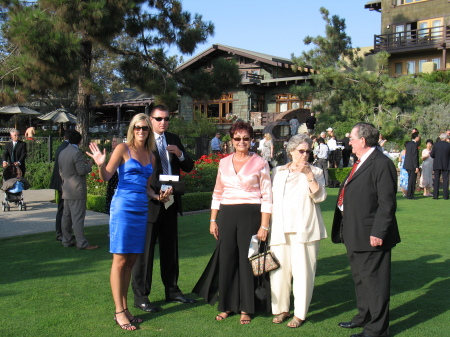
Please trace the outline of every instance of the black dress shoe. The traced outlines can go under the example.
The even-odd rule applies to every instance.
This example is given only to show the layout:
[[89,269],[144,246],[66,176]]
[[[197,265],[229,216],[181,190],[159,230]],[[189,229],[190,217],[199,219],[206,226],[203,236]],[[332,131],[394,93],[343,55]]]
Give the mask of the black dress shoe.
[[187,304],[192,304],[198,302],[194,299],[190,299],[184,296],[185,295],[181,295],[179,296],[178,296],[170,298],[166,298],[166,302],[178,303]]
[[161,308],[152,304],[153,303],[144,303],[142,304],[134,304],[134,308],[135,307],[145,312],[151,313],[155,313],[161,311]]
[[337,325],[340,327],[345,328],[350,328],[350,329],[359,327],[363,327],[365,325],[361,325],[351,322],[352,321],[348,322],[341,322]]
[[372,336],[367,334],[363,332],[362,332],[358,334],[354,334],[349,337],[372,337]]

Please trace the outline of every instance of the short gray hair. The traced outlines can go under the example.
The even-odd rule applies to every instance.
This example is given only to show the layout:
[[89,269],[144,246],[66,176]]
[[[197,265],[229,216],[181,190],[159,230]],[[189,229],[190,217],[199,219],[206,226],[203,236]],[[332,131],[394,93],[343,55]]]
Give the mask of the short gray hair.
[[286,151],[290,156],[290,152],[294,151],[299,145],[303,143],[307,143],[310,150],[312,147],[312,140],[308,135],[304,134],[298,134],[292,137],[291,137],[286,147]]
[[364,138],[366,142],[366,146],[373,147],[377,146],[379,139],[379,133],[378,129],[376,129],[374,125],[369,123],[364,123],[360,122],[362,123],[358,123],[352,128],[356,128],[358,137],[363,138]]
[[441,133],[439,137],[441,140],[446,140],[448,137],[446,133]]
[[16,129],[11,129],[10,131],[10,135],[15,134],[13,133],[18,133],[20,132]]

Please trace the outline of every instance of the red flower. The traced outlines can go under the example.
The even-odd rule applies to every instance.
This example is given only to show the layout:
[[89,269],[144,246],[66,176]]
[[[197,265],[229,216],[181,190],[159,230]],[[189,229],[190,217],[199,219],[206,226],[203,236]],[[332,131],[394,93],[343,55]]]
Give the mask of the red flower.
[[103,180],[99,179],[98,182],[103,183]]
[[95,177],[95,173],[93,171],[91,174],[92,177]]

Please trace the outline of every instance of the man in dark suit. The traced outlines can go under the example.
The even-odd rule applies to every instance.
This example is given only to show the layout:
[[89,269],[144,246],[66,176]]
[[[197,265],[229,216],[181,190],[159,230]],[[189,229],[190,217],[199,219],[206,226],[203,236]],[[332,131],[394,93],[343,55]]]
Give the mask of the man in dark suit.
[[61,151],[65,149],[69,144],[68,140],[71,130],[67,129],[64,135],[64,140],[58,147],[55,154],[54,168],[53,169],[50,185],[50,188],[56,190],[58,197],[58,207],[56,217],[55,227],[56,233],[56,240],[62,241],[62,237],[61,224],[64,207],[64,200],[62,196],[61,176],[60,175],[58,162]]
[[344,147],[342,151],[343,168],[344,167],[348,167],[349,162],[351,153],[352,153],[352,145],[351,147],[349,138],[350,134],[348,133],[346,133],[344,138],[341,141],[341,142]]
[[3,167],[10,165],[14,165],[19,167],[22,172],[22,176],[25,176],[26,168],[25,164],[25,160],[27,156],[27,150],[26,143],[20,140],[20,135],[18,130],[12,129],[10,132],[11,142],[6,143],[5,148],[3,155]]
[[[194,303],[195,301],[184,296],[178,285],[179,268],[177,224],[177,212],[182,213],[181,196],[174,191],[174,197],[166,204],[156,200],[149,201],[146,243],[144,253],[139,255],[132,272],[132,284],[135,307],[147,312],[156,312],[161,309],[153,305],[149,300],[151,290],[154,253],[156,240],[159,244],[161,277],[165,288],[165,300],[169,302]],[[150,115],[153,131],[155,136],[156,148],[154,153],[156,161],[151,181],[151,187],[156,191],[160,191],[156,184],[162,174],[180,176],[180,169],[188,173],[194,168],[194,162],[187,154],[178,136],[166,131],[169,125],[169,113],[166,107],[157,104],[153,109]]]
[[[82,140],[81,135],[78,131],[73,131],[69,137],[69,144],[59,155],[58,161],[59,169],[62,181],[62,197],[64,200],[64,207],[62,219],[62,235],[63,233],[62,243],[64,247],[70,247],[75,245],[75,240],[78,249],[95,249],[99,246],[89,244],[84,234],[84,223],[86,211],[87,187],[86,177],[92,168],[92,160],[86,162],[83,154],[78,147]],[[71,234],[74,233],[75,237]]]
[[417,174],[419,171],[419,157],[418,148],[420,144],[420,137],[418,132],[414,132],[411,136],[411,141],[406,144],[406,148],[404,166],[403,166],[406,170],[408,174],[408,186],[406,199],[415,200],[414,194],[416,186]]
[[440,177],[442,174],[443,180],[443,198],[447,200],[449,199],[449,181],[450,159],[450,144],[448,141],[448,137],[444,132],[440,136],[440,141],[435,143],[431,152],[431,156],[434,160],[433,164],[434,178],[433,189],[434,187],[433,195],[433,199],[438,199],[439,195],[439,187]]
[[391,260],[391,250],[400,240],[395,213],[396,207],[397,173],[393,162],[386,156],[376,150],[379,134],[378,130],[371,124],[359,123],[354,126],[350,135],[350,141],[354,152],[359,159],[341,187],[332,227],[332,242],[345,244],[355,286],[358,312],[349,322],[342,322],[338,325],[343,328],[349,328],[364,327],[361,333],[352,335],[352,337],[373,337],[389,335],[389,312],[390,290]]

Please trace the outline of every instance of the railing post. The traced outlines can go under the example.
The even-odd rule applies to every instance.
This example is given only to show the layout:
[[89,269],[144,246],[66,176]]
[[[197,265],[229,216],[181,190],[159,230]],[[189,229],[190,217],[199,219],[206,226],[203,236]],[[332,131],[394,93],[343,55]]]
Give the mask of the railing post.
[[48,162],[51,162],[52,160],[52,137],[50,134],[48,137]]

